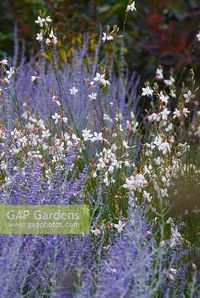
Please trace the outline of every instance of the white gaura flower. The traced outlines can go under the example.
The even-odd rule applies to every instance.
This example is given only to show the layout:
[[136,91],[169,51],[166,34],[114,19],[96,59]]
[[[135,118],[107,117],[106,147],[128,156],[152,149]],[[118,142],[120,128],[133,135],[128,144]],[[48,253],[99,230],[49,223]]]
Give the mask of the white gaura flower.
[[89,84],[89,86],[91,89],[95,87],[95,85],[94,81],[91,81]]
[[120,219],[118,223],[119,224],[113,224],[113,225],[117,230],[120,234],[121,233],[126,225],[125,226],[125,222],[124,224]]
[[126,12],[135,11],[136,11],[135,2],[134,0],[131,4],[127,5]]
[[181,111],[177,109],[174,110],[176,111],[172,114],[174,114],[173,118],[177,118],[181,117],[181,115],[185,116],[185,117],[189,116],[187,115],[190,114],[190,110],[189,112],[188,108],[183,108]]
[[45,20],[47,23],[50,22],[52,22],[52,18],[51,20],[50,16],[47,16]]
[[156,165],[161,165],[161,164],[163,160],[160,156],[154,159]]
[[104,32],[103,33],[102,41],[104,42],[106,41],[110,41],[114,40],[114,37],[111,35]]
[[42,136],[43,138],[47,138],[51,136],[51,134],[49,130],[47,129],[48,130],[43,130],[42,132]]
[[169,110],[166,108],[160,113],[162,117],[162,121],[163,119],[164,121],[168,119],[168,115],[170,114],[170,110]]
[[0,61],[0,64],[7,65],[8,65],[8,60],[6,59],[4,59]]
[[145,199],[149,202],[151,202],[152,198],[153,197],[149,194],[151,193],[148,193],[148,192],[144,190],[143,193],[144,199]]
[[130,191],[137,191],[135,190],[141,191],[145,186],[146,188],[147,182],[145,178],[142,174],[135,174],[137,175],[133,175],[128,178],[126,178],[126,183],[122,186],[125,188],[129,190]]
[[168,86],[172,86],[174,84],[175,80],[172,75],[171,77],[170,75],[170,79],[166,80],[164,80],[164,83]]
[[46,44],[49,45],[51,44],[51,41],[48,37],[46,40]]
[[103,37],[102,38],[103,42],[105,42],[107,38],[107,35],[104,31],[103,33]]
[[33,82],[40,78],[39,76],[31,76],[31,82]]
[[86,141],[90,140],[93,136],[91,132],[91,130],[85,129],[83,129],[82,131],[82,135],[85,142]]
[[161,118],[160,113],[156,114],[158,113],[153,113],[151,114],[147,117],[147,118],[149,122],[154,122],[155,121],[159,122]]
[[94,80],[95,81],[96,81],[103,85],[104,87],[109,86],[112,84],[107,80],[105,78],[105,74],[103,74],[105,73],[101,74],[97,72],[95,77]]
[[40,43],[43,39],[43,33],[41,32],[39,33],[37,33],[36,40],[38,40]]
[[196,36],[198,41],[200,41],[200,30]]
[[154,144],[158,149],[160,151],[164,154],[166,154],[171,151],[170,146],[170,145],[167,141],[163,141],[161,137],[159,136],[157,136],[153,142],[153,146]]
[[78,89],[75,89],[77,88],[73,86],[70,90],[70,94],[73,96],[74,96],[78,93]]
[[176,225],[175,227],[171,227],[171,231],[170,246],[171,248],[176,246],[176,245],[181,243],[183,240],[183,239],[179,231],[178,232],[178,228]]
[[101,74],[97,72],[95,77],[94,80],[95,81],[99,82],[104,79],[105,79],[105,74]]
[[168,192],[167,188],[164,189],[160,188],[160,192],[161,198],[168,197],[169,195],[168,196]]
[[124,148],[129,149],[128,142],[124,140],[123,143]]
[[13,76],[14,72],[15,72],[14,67],[11,67],[10,69],[6,71],[7,77],[9,79]]
[[163,73],[163,69],[159,67],[158,69],[157,67],[156,74],[156,78],[157,80],[161,80],[164,79]]
[[143,93],[142,91],[142,96],[152,96],[154,91],[153,90],[153,89],[148,86],[144,88],[142,88]]
[[174,118],[179,118],[181,115],[181,113],[179,109],[178,111],[177,107],[173,113],[173,118],[176,119]]
[[159,98],[161,101],[163,103],[167,105],[169,97],[170,96],[166,95],[161,91],[159,94]]
[[112,84],[108,81],[110,80],[106,80],[104,79],[99,82],[104,86],[104,87],[109,86]]
[[101,233],[100,229],[96,228],[95,229],[91,229],[90,232],[96,236],[100,235]]
[[94,132],[94,135],[92,139],[91,140],[92,142],[97,141],[102,141],[103,140],[102,133],[101,131],[100,133]]
[[194,98],[195,98],[195,95],[193,94],[192,93],[190,90],[185,94],[183,96],[185,99],[187,104],[188,103]]
[[183,108],[182,112],[185,117],[189,116],[187,115],[190,114],[190,110],[189,112],[188,108]]
[[37,23],[41,28],[43,26],[46,21],[45,18],[41,18],[39,15],[36,21],[35,19],[35,23]]
[[90,98],[88,99],[92,101],[97,99],[97,93],[93,93],[93,92],[87,96]]
[[174,98],[176,98],[176,95],[175,90],[171,89],[170,92],[170,96]]
[[51,31],[49,35],[50,39],[51,39],[53,44],[56,45],[57,43],[57,38],[54,34],[53,29],[51,29]]
[[58,113],[54,113],[56,114],[52,115],[52,119],[54,119],[56,124],[58,123],[58,122],[61,118],[61,117]]
[[67,117],[63,117],[62,119],[64,123],[68,123],[68,118]]

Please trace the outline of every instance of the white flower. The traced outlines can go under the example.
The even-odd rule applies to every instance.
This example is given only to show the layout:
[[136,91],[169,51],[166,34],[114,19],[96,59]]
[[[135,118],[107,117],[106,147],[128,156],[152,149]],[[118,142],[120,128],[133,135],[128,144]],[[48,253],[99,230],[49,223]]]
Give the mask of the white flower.
[[166,131],[169,132],[173,130],[173,126],[171,122],[166,128]]
[[189,103],[195,96],[195,94],[194,96],[190,90],[189,89],[188,93],[187,93],[183,95],[186,100],[186,103]]
[[49,35],[50,39],[52,39],[53,44],[57,44],[57,38],[54,34],[53,29],[51,29],[51,31]]
[[169,96],[165,95],[163,95],[165,94],[161,91],[159,95],[159,99],[165,104],[169,103],[168,102]]
[[49,130],[48,129],[43,131],[42,132],[42,136],[43,138],[47,138],[51,136],[51,134]]
[[135,2],[134,0],[131,4],[127,5],[126,12],[135,11],[136,11]]
[[9,80],[11,78],[15,71],[14,72],[14,67],[11,67],[10,69],[6,71],[7,77]]
[[165,270],[165,274],[167,278],[171,281],[174,281],[176,272],[177,272],[177,270],[173,268],[168,269],[170,270]]
[[38,76],[31,76],[31,82],[33,82],[41,77]]
[[103,181],[107,187],[108,186],[109,186],[110,183],[108,177],[106,175],[103,180]]
[[133,175],[128,178],[126,178],[126,183],[122,186],[125,188],[126,188],[131,191],[135,191],[137,190],[141,191],[141,189],[145,187],[147,185],[147,181],[146,180],[142,174],[135,174],[137,175]]
[[107,80],[105,78],[105,74],[103,74],[105,73],[101,74],[97,72],[95,77],[94,80],[95,81],[96,81],[103,85],[104,87],[109,86],[112,84]]
[[46,44],[49,45],[51,44],[51,41],[48,37],[46,40]]
[[41,27],[42,27],[46,20],[44,19],[46,18],[41,18],[39,15],[37,19],[35,22],[36,23]]
[[170,95],[174,98],[176,98],[175,90],[171,89],[170,91]]
[[124,140],[123,143],[124,148],[129,149],[128,142]]
[[119,224],[114,224],[112,225],[116,228],[119,233],[121,233],[123,230],[125,226],[125,222],[124,224],[120,219],[118,223]]
[[36,40],[38,40],[40,43],[43,39],[43,33],[41,32],[39,33],[37,33]]
[[197,270],[197,266],[193,263],[191,263],[191,266],[194,271]]
[[92,80],[89,84],[90,89],[91,88],[94,88],[95,86],[94,80],[93,82]]
[[104,86],[104,87],[109,86],[112,84],[107,80],[103,79],[99,82]]
[[108,35],[107,33],[103,32],[103,36],[102,39],[104,43],[107,39],[107,41],[111,41],[115,39],[114,38],[112,35]]
[[162,120],[167,120],[168,118],[169,113],[170,115],[170,111],[166,108],[161,112]]
[[8,65],[8,60],[6,59],[4,59],[0,61],[0,64],[7,65]]
[[94,81],[95,81],[99,82],[105,78],[105,74],[101,74],[97,72],[96,74],[96,78],[95,76]]
[[74,87],[73,86],[70,90],[70,94],[73,96],[74,96],[78,93],[78,89],[77,89]]
[[58,123],[58,122],[61,118],[62,117],[58,114],[56,112],[53,116],[52,114],[52,119],[54,119],[56,124]]
[[157,115],[157,113],[153,113],[151,114],[147,117],[147,118],[149,122],[154,122],[155,121],[159,122],[161,117],[160,116],[159,112]]
[[159,149],[157,150],[162,151],[163,154],[165,154],[171,151],[169,143],[165,141],[163,142],[162,138],[159,136],[157,136],[153,142],[153,146],[154,145]]
[[92,139],[91,140],[92,142],[97,141],[102,141],[103,140],[102,133],[101,131],[100,133],[94,132],[94,135]]
[[169,196],[168,193],[167,189],[160,189],[160,192],[161,198],[168,197]]
[[92,234],[94,234],[96,236],[100,235],[101,233],[100,229],[96,228],[94,229],[92,229],[90,230]]
[[171,75],[169,80],[164,80],[164,83],[168,86],[174,85],[172,84],[176,81],[175,80]]
[[170,267],[169,271],[174,274],[178,273],[177,272],[177,269],[171,268]]
[[96,100],[97,96],[97,93],[93,93],[92,91],[92,94],[88,95],[89,99],[92,100]]
[[47,22],[52,22],[52,18],[51,20],[50,16],[47,16],[45,20]]
[[178,232],[178,228],[176,225],[175,227],[171,227],[171,235],[172,233],[170,240],[170,246],[171,248],[176,246],[177,244],[181,243],[183,239],[179,231]]
[[91,132],[91,130],[85,129],[83,131],[82,129],[82,134],[84,141],[86,141],[90,140],[93,136]]
[[161,80],[164,79],[163,73],[163,69],[162,68],[158,68],[156,71],[156,78],[157,80]]
[[196,36],[198,41],[200,41],[200,30]]
[[154,91],[153,90],[153,89],[148,86],[144,88],[142,88],[143,93],[142,91],[142,96],[152,96]]
[[173,115],[174,120],[175,118],[179,118],[181,115],[181,113],[179,109],[178,111],[177,107],[173,113],[174,117]]
[[156,165],[161,165],[162,161],[161,157],[160,156],[155,159],[154,160]]
[[68,118],[67,117],[63,117],[62,119],[64,123],[67,123],[68,122]]
[[188,109],[189,108],[183,108],[182,112],[185,117],[187,117],[190,112]]
[[150,194],[149,192],[148,194],[148,192],[144,190],[143,195],[145,199],[149,202],[151,202],[152,198]]
[[104,31],[103,33],[103,37],[102,38],[103,42],[105,42],[107,38],[107,35]]

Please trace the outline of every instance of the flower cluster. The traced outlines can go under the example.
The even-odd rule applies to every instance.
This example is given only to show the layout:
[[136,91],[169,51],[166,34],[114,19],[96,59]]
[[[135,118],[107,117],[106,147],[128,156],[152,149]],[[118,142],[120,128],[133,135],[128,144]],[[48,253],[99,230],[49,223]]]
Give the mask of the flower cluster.
[[49,24],[52,23],[52,18],[51,20],[50,16],[38,16],[37,20],[35,20],[35,23],[39,25],[40,29],[40,31],[41,32],[37,33],[36,40],[39,40],[37,41],[42,42],[44,39],[46,44],[47,45],[52,45],[50,44],[56,45],[57,43],[57,38],[54,34],[54,32],[53,28],[51,28],[50,29]]
[[[200,116],[197,89],[194,80],[194,73],[190,72],[189,78],[180,84],[172,69],[167,73],[161,66],[157,67],[153,83],[146,83],[142,90],[138,90],[139,81],[135,74],[131,76],[123,63],[122,71],[115,73],[115,64],[108,54],[103,63],[107,68],[101,68],[97,47],[94,57],[87,50],[86,41],[82,48],[75,50],[73,58],[60,68],[55,49],[52,64],[48,64],[44,57],[33,58],[31,63],[22,62],[19,67],[10,67],[7,59],[1,60],[0,101],[0,196],[1,204],[62,205],[74,204],[78,205],[87,204],[90,208],[89,235],[5,235],[0,235],[0,285],[2,297],[48,297],[174,297],[197,297],[196,283],[194,279],[198,276],[198,264],[188,256],[187,249],[194,246],[194,254],[198,256],[198,239],[192,239],[189,228],[198,230],[200,226],[199,220],[200,206],[198,198],[199,190],[199,173]],[[57,44],[51,18],[42,13],[35,22],[41,28],[36,39],[46,46]],[[111,41],[120,37],[118,26],[108,27],[102,41]],[[135,1],[129,1],[126,11],[125,20],[129,12],[136,11]],[[181,208],[175,208],[176,202],[181,196]],[[187,185],[190,192],[184,191]],[[140,99],[144,105],[142,110]],[[180,176],[180,188],[178,182]]]

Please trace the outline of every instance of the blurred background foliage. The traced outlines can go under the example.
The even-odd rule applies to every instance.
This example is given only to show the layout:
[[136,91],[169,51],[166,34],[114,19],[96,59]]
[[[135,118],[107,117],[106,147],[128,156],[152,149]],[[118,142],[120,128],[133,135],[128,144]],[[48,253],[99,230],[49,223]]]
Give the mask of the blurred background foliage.
[[[157,0],[136,0],[137,13],[132,13],[128,16],[123,47],[126,57],[125,61],[131,70],[136,70],[144,79],[155,72],[156,67],[160,64],[168,68],[173,67],[176,71],[188,66],[197,69],[200,61],[198,53],[198,43],[195,37],[200,27],[200,0],[167,0],[163,1]],[[59,37],[59,55],[61,60],[66,60],[72,55],[73,49],[83,42],[84,35],[88,32],[90,41],[89,44],[91,50],[93,51],[98,40],[100,32],[104,29],[107,24],[118,24],[122,30],[124,19],[125,11],[128,1],[124,0],[79,0],[75,1],[69,0],[2,0],[0,4],[1,13],[0,18],[0,57],[12,56],[16,37],[17,35],[20,49],[25,42],[25,51],[27,59],[33,54],[38,52],[38,43],[35,39],[38,28],[34,22],[38,15],[40,10],[45,11],[53,18],[56,35]],[[103,45],[105,52],[110,50],[109,46]]]

